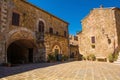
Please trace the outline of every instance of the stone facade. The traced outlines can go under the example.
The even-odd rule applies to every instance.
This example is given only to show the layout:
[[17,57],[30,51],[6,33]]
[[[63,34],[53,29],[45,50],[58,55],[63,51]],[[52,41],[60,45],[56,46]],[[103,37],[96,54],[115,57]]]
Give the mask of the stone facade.
[[70,35],[69,37],[70,43],[69,41],[70,45],[70,58],[78,59],[78,57],[80,53],[79,52],[78,41],[78,37],[76,36]]
[[[55,50],[58,50],[58,54],[63,54],[67,56],[69,55],[69,45],[68,23],[47,12],[29,3],[25,0],[1,0],[0,5],[1,6],[0,13],[1,20],[0,27],[0,53],[0,63],[7,62],[11,62],[13,59],[12,58],[16,56],[21,60],[23,60],[22,63],[33,62],[47,61],[47,55],[51,53],[55,52]],[[16,20],[14,20],[12,19],[15,18]],[[20,19],[18,20],[17,20],[18,18]],[[31,56],[32,60],[30,58]],[[18,47],[16,48],[13,47]],[[13,52],[14,54],[11,53]],[[40,23],[41,21],[41,25]],[[19,57],[20,56],[22,57]],[[25,59],[22,59],[23,58]]]
[[113,7],[109,8],[105,8],[101,7],[102,8],[95,8],[89,12],[91,13],[85,17],[81,22],[82,22],[82,28],[83,28],[82,32],[78,33],[79,39],[79,49],[80,53],[84,55],[85,56],[89,55],[90,54],[95,54],[96,57],[103,57],[107,58],[109,54],[116,52],[118,52],[120,49],[120,36],[119,38],[120,32],[120,22],[119,24],[120,18],[120,9],[118,8]]

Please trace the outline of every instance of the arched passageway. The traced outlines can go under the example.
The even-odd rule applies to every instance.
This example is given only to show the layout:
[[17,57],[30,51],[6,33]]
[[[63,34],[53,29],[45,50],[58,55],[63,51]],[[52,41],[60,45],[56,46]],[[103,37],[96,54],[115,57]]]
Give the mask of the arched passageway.
[[32,63],[33,61],[33,56],[35,45],[33,41],[22,39],[24,40],[18,40],[13,42],[8,46],[7,51],[7,61],[13,64],[19,64],[28,63]]

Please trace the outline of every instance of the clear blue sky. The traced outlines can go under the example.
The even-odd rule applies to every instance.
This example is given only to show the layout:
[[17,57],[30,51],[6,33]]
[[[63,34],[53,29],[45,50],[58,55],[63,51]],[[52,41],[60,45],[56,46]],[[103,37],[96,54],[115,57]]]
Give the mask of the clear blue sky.
[[82,30],[82,27],[80,22],[90,11],[91,10],[94,8],[98,8],[101,4],[105,7],[120,7],[120,0],[29,0],[27,1],[39,7],[52,14],[64,20],[64,21],[68,21],[66,22],[70,23],[69,28],[69,33],[73,35],[77,34],[75,33]]

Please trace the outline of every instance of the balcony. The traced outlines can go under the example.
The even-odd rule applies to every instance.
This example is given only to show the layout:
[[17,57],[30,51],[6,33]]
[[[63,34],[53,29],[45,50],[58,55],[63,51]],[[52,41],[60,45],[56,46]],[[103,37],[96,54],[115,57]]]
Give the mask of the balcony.
[[40,43],[38,42],[43,42],[44,40],[44,33],[39,32],[35,32],[37,42]]

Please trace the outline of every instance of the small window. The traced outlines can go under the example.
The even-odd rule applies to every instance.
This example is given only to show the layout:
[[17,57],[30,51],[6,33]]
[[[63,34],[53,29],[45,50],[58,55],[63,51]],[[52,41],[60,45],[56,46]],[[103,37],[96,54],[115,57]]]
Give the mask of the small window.
[[94,36],[92,37],[91,38],[92,43],[95,43],[95,37]]
[[44,31],[44,23],[41,21],[39,21],[38,28],[39,32],[43,33]]
[[49,33],[52,34],[53,34],[53,28],[49,28]]
[[76,36],[74,36],[74,40],[78,41],[78,37]]
[[12,25],[19,26],[20,15],[17,13],[13,12],[12,17]]
[[65,38],[67,35],[65,30],[64,33]]
[[108,39],[108,44],[111,44],[111,39]]
[[95,47],[95,45],[92,45],[93,50]]

